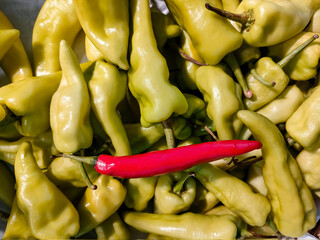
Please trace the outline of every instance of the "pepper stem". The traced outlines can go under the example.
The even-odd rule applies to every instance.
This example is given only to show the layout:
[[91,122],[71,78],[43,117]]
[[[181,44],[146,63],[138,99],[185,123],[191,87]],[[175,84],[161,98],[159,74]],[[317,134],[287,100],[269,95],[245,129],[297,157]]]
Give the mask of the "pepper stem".
[[97,189],[97,186],[92,183],[88,175],[86,169],[85,171],[84,163],[82,162],[78,162],[80,168],[81,174],[83,178],[86,183],[86,184],[90,189],[95,190]]
[[207,125],[204,125],[204,129],[210,134],[208,135],[212,135],[211,136],[215,141],[219,141],[218,137],[215,135]]
[[178,48],[179,53],[182,58],[195,64],[199,66],[208,66],[208,64],[203,63],[196,60],[191,57],[187,54],[180,48]]
[[233,53],[228,53],[224,58],[225,61],[231,69],[234,74],[234,75],[238,81],[238,82],[240,85],[246,98],[251,98],[253,94],[251,90],[249,88],[245,79],[243,75],[240,67]]
[[236,22],[241,23],[244,29],[250,28],[250,27],[254,22],[253,12],[251,9],[240,14],[234,13],[228,11],[222,10],[224,9],[217,8],[213,6],[209,3],[205,3],[205,7],[209,10],[214,12],[219,15],[223,17]]
[[170,120],[165,120],[161,122],[163,123],[162,124],[164,131],[165,135],[168,149],[171,149],[175,147],[175,140],[174,136],[173,129],[170,122],[168,121]]
[[287,64],[299,53],[306,47],[319,37],[319,35],[317,34],[315,34],[307,40],[292,51],[285,57],[277,63],[282,69],[286,64]]
[[189,173],[186,173],[175,185],[173,189],[173,193],[180,196],[183,189],[183,187],[187,179],[191,176],[193,176]]
[[256,71],[256,70],[253,65],[252,62],[249,62],[250,73],[254,76],[254,78],[264,85],[268,87],[273,87],[277,84],[275,83],[277,82],[273,81],[271,83],[262,78]]
[[96,162],[98,157],[96,156],[78,156],[70,154],[62,154],[61,156],[66,158],[70,158],[84,163],[89,164],[94,166]]

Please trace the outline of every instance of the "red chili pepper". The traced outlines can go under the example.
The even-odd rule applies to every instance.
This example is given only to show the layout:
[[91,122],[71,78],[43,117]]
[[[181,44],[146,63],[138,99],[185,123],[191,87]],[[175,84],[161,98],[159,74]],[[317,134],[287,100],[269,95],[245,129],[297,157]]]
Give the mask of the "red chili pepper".
[[208,142],[186,146],[170,149],[154,151],[135,155],[125,156],[112,156],[103,154],[99,156],[91,157],[83,157],[72,155],[63,155],[86,163],[94,165],[97,172],[115,177],[126,178],[130,178],[147,177],[181,171],[203,163],[212,161],[228,157],[231,157],[243,154],[262,147],[261,143],[257,141],[245,140],[223,140],[219,141]]

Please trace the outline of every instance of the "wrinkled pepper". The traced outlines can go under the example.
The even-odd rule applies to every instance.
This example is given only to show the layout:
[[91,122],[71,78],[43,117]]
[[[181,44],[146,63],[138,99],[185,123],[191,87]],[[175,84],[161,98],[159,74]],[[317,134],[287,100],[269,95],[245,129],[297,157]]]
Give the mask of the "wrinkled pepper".
[[53,94],[50,106],[50,124],[52,131],[54,143],[56,147],[60,152],[67,153],[73,153],[91,146],[93,138],[93,133],[90,121],[90,100],[88,88],[79,64],[72,50],[66,41],[62,40],[60,46],[60,60],[62,71],[62,77],[58,88],[54,94]]
[[236,119],[236,114],[238,110],[243,109],[242,101],[237,92],[237,88],[236,84],[232,78],[225,72],[222,66],[218,65],[214,66],[202,66],[196,70],[196,79],[197,85],[200,91],[204,95],[204,100],[208,103],[207,108],[207,113],[210,118],[214,123],[220,140],[226,140],[235,139],[242,125],[240,121]]
[[8,207],[12,207],[12,205],[15,195],[16,191],[15,190],[15,179],[12,172],[11,171],[3,162],[0,162],[0,182],[2,183],[0,187],[0,201],[1,201],[7,205]]
[[320,99],[319,96],[320,92],[320,88],[318,86],[316,89],[299,107],[291,116],[287,121],[285,126],[288,133],[292,138],[305,148],[314,148],[319,146],[320,140],[320,134],[319,117],[318,119],[319,113],[319,109],[318,107]]
[[[206,63],[210,65],[215,65],[219,63],[225,55],[235,50],[241,46],[243,39],[241,35],[231,24],[228,20],[209,11],[205,8],[204,1],[200,0],[166,0],[165,2],[176,21],[188,34],[195,48]],[[215,6],[222,8],[220,1],[214,1]]]
[[94,45],[103,55],[106,61],[117,66],[122,69],[127,70],[130,68],[127,60],[129,33],[129,1],[127,0],[109,1],[107,2],[99,0],[74,0],[74,6],[81,25],[86,35]]
[[115,149],[115,154],[119,156],[124,155],[131,155],[131,150],[128,138],[124,127],[120,117],[117,112],[117,107],[121,100],[123,100],[126,94],[127,88],[127,75],[123,72],[119,71],[115,66],[102,61],[97,61],[94,66],[93,74],[88,83],[92,109],[107,135],[109,136]]
[[17,203],[17,199],[15,196],[14,198],[9,218],[3,235],[3,239],[32,239],[36,239],[33,235],[30,228],[29,224],[24,214],[20,209]]
[[65,196],[44,174],[38,166],[32,152],[32,147],[30,143],[24,141],[19,148],[15,161],[14,167],[17,186],[17,202],[19,207],[26,217],[33,235],[37,238],[44,239],[48,239],[53,238],[58,239],[69,238],[76,235],[79,229],[79,216],[76,210],[70,201]]
[[154,203],[154,212],[162,214],[176,214],[187,211],[190,207],[195,198],[196,192],[196,183],[194,179],[188,174],[187,175],[181,172],[175,172],[177,173],[167,174],[160,176],[158,180],[155,188]]
[[76,237],[79,237],[100,225],[102,223],[109,217],[116,212],[121,205],[125,199],[126,193],[126,188],[116,179],[110,176],[101,175],[93,182],[98,188],[94,190],[87,188],[77,207],[78,212],[80,217],[80,229]]
[[4,30],[0,30],[0,50],[1,48],[0,55],[0,60],[2,59],[14,43],[19,39],[20,33],[17,29],[6,29]]
[[47,75],[59,71],[60,69],[59,53],[61,40],[67,41],[69,45],[72,45],[77,35],[82,29],[75,11],[74,4],[74,0],[70,0],[66,1],[62,0],[46,0],[42,6],[34,24],[32,36],[32,48],[34,60],[35,72],[36,76]]
[[215,215],[206,215],[193,213],[189,212],[178,215],[168,214],[160,214],[137,212],[125,212],[123,216],[124,221],[129,225],[140,231],[157,234],[162,236],[183,239],[220,239],[218,240],[227,239],[229,240],[236,239],[237,232],[237,228],[235,224],[235,218],[230,215],[223,215],[219,216]]
[[167,120],[173,113],[182,114],[186,112],[188,107],[187,102],[185,98],[178,88],[170,84],[169,79],[169,71],[165,59],[158,50],[152,27],[149,3],[147,0],[135,0],[130,2],[132,11],[133,21],[132,50],[130,56],[130,62],[132,66],[129,70],[128,74],[129,88],[135,98],[138,100],[141,114],[141,124],[146,127],[152,123],[158,123]]
[[[21,40],[19,38],[13,45],[7,53],[0,62],[0,66],[7,76],[12,82],[32,77],[33,75],[31,65],[24,47]],[[14,27],[4,13],[0,11],[0,30],[9,29],[14,29]]]
[[288,150],[284,139],[279,129],[268,119],[262,115],[249,110],[240,110],[238,114],[239,119],[247,126],[252,133],[255,139],[259,140],[263,145],[261,149],[264,161],[263,172],[264,180],[268,190],[267,196],[270,201],[271,207],[271,218],[280,232],[284,235],[291,237],[299,237],[303,235],[316,224],[316,208],[312,194],[303,180],[298,166],[295,160]]
[[239,215],[247,224],[254,226],[262,226],[265,222],[268,215],[270,211],[270,203],[266,197],[258,193],[254,193],[250,186],[243,181],[231,175],[225,171],[207,163],[205,164],[199,165],[187,170],[193,173],[196,178],[210,191],[227,207],[232,211]]
[[113,213],[108,219],[95,228],[95,231],[97,235],[97,239],[106,240],[106,239],[119,240],[127,240],[131,239],[130,237],[130,233],[127,227],[122,220],[117,212]]

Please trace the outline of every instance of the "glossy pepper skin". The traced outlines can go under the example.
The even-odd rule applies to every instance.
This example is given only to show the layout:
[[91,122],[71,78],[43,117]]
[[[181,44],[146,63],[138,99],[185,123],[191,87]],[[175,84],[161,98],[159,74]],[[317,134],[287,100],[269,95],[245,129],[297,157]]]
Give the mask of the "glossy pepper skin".
[[25,142],[20,145],[15,162],[15,174],[17,185],[17,199],[18,205],[26,217],[33,235],[37,238],[44,239],[57,238],[55,239],[69,238],[76,235],[79,229],[79,216],[76,210],[72,204],[64,195],[44,174],[38,166],[32,153],[32,147],[30,143]]
[[207,113],[210,118],[215,124],[219,140],[226,140],[235,139],[239,130],[240,130],[242,123],[237,119],[236,114],[238,110],[243,109],[241,98],[238,97],[236,84],[232,78],[225,72],[222,66],[217,65],[215,66],[203,66],[199,68],[196,72],[196,79],[197,85],[200,91],[203,95],[204,99],[207,103]]
[[127,89],[127,76],[125,72],[120,71],[114,66],[108,63],[101,61],[97,61],[95,64],[92,76],[89,81],[88,84],[90,95],[92,109],[107,135],[109,136],[115,150],[115,154],[119,156],[124,155],[131,155],[131,149],[127,135],[120,117],[117,112],[117,107],[119,104],[125,97]]
[[264,180],[268,190],[267,196],[270,201],[271,207],[271,218],[280,232],[285,235],[291,237],[298,237],[303,235],[310,229],[314,227],[316,223],[316,207],[311,193],[307,186],[303,180],[298,166],[295,160],[289,152],[284,139],[281,133],[274,123],[265,117],[249,110],[243,110],[238,112],[238,117],[250,130],[255,138],[260,141],[263,145],[261,149],[264,160],[263,172]]
[[60,84],[57,90],[52,97],[50,105],[50,124],[55,145],[58,151],[65,153],[73,153],[81,149],[87,148],[91,146],[93,138],[93,133],[90,121],[90,100],[88,88],[79,64],[72,50],[66,41],[62,40],[60,46],[60,60],[62,71],[62,76]]
[[[178,0],[166,0],[166,3],[170,11],[173,15],[177,23],[188,33],[195,48],[206,63],[210,65],[215,65],[219,63],[226,54],[235,50],[241,46],[243,39],[240,33],[230,24],[228,20],[211,12],[206,9],[203,0],[190,0],[186,1]],[[222,7],[220,2],[215,1],[214,4],[218,7]]]
[[158,50],[152,27],[149,3],[147,0],[133,0],[135,1],[130,1],[131,5],[133,21],[132,50],[130,56],[131,67],[128,72],[129,88],[135,98],[138,100],[141,113],[141,124],[146,127],[152,123],[159,123],[169,118],[173,113],[182,114],[186,112],[188,107],[187,102],[185,98],[178,88],[170,84],[169,79],[169,70],[165,59]]
[[308,149],[313,148],[319,146],[320,138],[319,139],[320,133],[320,129],[318,121],[319,111],[318,105],[320,100],[319,96],[320,92],[320,88],[318,86],[313,93],[307,98],[291,116],[287,121],[285,126],[287,131],[289,135],[303,147]]
[[[316,76],[318,67],[318,62],[320,58],[320,40],[316,38],[316,40],[304,49],[291,60],[283,69],[290,79],[298,81],[305,81],[310,79]],[[272,57],[282,58],[298,46],[314,35],[316,33],[303,31],[286,41],[270,47],[268,49],[268,55]]]
[[128,70],[129,66],[127,59],[129,32],[129,1],[127,0],[108,1],[96,0],[75,0],[74,5],[79,20],[86,35],[94,45],[102,54],[107,62],[115,65],[124,70]]
[[[7,53],[0,62],[0,66],[7,76],[12,82],[21,80],[27,78],[29,78],[33,76],[31,65],[27,55],[24,46],[19,38],[13,45]],[[4,13],[0,11],[0,30],[9,29],[14,29],[14,27],[10,21],[5,15]]]
[[1,183],[0,190],[0,201],[1,201],[7,205],[8,207],[12,207],[13,202],[15,195],[15,179],[12,172],[9,169],[4,163],[0,162],[0,180],[2,184]]
[[196,192],[196,183],[194,179],[190,177],[184,182],[182,187],[180,187],[180,192],[175,192],[174,188],[179,181],[185,176],[183,172],[177,172],[170,174],[165,174],[159,177],[155,188],[154,205],[154,212],[162,214],[176,214],[187,211],[190,207],[192,203],[195,198]]
[[91,230],[98,226],[102,223],[109,217],[116,212],[123,202],[125,198],[126,194],[126,188],[116,179],[110,176],[100,175],[93,183],[98,187],[94,190],[87,188],[78,205],[77,208],[80,218],[80,229],[77,235],[77,237],[81,236]]
[[178,215],[168,214],[160,214],[137,212],[124,212],[123,218],[126,223],[140,231],[152,233],[168,237],[183,239],[232,239],[236,239],[237,229],[234,217],[230,215],[217,216],[215,215],[206,215],[193,213],[189,212]]
[[5,126],[1,126],[0,129],[0,139],[6,140],[9,141],[13,141],[17,140],[23,136],[20,134],[15,126],[15,124],[14,122]]
[[1,47],[0,56],[0,61],[15,42],[19,39],[20,33],[18,30],[14,29],[8,29],[6,30],[0,30],[0,49]]
[[38,15],[34,25],[32,39],[32,47],[36,76],[51,74],[60,70],[59,52],[60,48],[60,41],[63,40],[67,41],[69,45],[72,45],[77,35],[81,31],[81,27],[74,8],[74,0],[46,0],[43,5]]

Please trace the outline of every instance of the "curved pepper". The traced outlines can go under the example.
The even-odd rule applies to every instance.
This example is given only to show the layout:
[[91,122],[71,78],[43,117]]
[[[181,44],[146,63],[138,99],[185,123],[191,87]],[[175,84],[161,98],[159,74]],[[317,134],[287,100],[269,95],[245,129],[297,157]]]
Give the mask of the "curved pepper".
[[303,180],[298,166],[295,160],[289,152],[284,139],[281,133],[274,123],[265,117],[249,110],[243,110],[238,112],[238,117],[250,130],[255,138],[261,141],[263,145],[261,149],[264,160],[263,172],[264,180],[268,190],[267,196],[270,201],[271,207],[271,217],[277,228],[283,234],[290,237],[298,237],[304,234],[316,224],[316,208],[312,194]]
[[0,201],[1,201],[7,205],[8,207],[12,207],[12,205],[15,195],[16,191],[15,190],[15,181],[14,177],[12,173],[4,163],[0,162],[0,180],[1,184],[0,189]]
[[35,239],[35,238],[32,233],[30,227],[24,214],[20,209],[17,203],[17,199],[18,198],[14,197],[10,214],[9,218],[7,222],[3,237],[4,240],[15,239]]
[[162,214],[157,214],[138,212],[125,212],[123,218],[126,223],[140,231],[157,234],[159,235],[182,239],[215,239],[220,240],[224,239],[227,240],[236,239],[237,229],[234,217],[230,215],[224,215],[220,216],[214,215],[205,215],[188,212],[180,215]]
[[[173,15],[177,23],[188,33],[195,48],[206,63],[210,65],[215,65],[219,63],[225,55],[235,50],[241,46],[243,39],[241,35],[228,21],[222,17],[212,13],[207,10],[202,0],[166,0],[166,3],[170,11]],[[221,3],[216,1],[214,3],[217,7],[221,7]]]
[[[158,180],[155,188],[154,205],[154,212],[162,214],[175,214],[179,213],[184,212],[189,209],[195,197],[196,193],[196,184],[195,180],[188,175],[181,172],[176,172],[178,173],[167,174],[160,176]],[[179,189],[174,189],[177,187]]]
[[32,153],[32,148],[30,143],[24,141],[19,148],[15,162],[15,173],[17,185],[17,200],[19,207],[26,217],[31,229],[32,233],[36,238],[45,239],[54,239],[70,238],[71,236],[75,236],[79,229],[79,216],[72,204],[58,188],[51,182],[50,182],[38,166]]
[[103,60],[104,58],[104,57],[101,52],[97,49],[87,36],[85,36],[85,49],[86,55],[88,59],[90,62],[94,62],[99,60]]
[[113,145],[118,156],[123,155],[131,155],[131,150],[128,138],[121,120],[116,109],[121,100],[125,97],[127,89],[127,75],[123,72],[119,71],[115,66],[102,61],[95,62],[95,64],[92,76],[89,80],[88,84],[89,88],[92,109],[100,123],[103,126],[104,130],[110,138]]
[[128,74],[129,86],[130,90],[139,103],[141,114],[141,124],[146,127],[152,123],[158,123],[168,119],[173,113],[182,114],[186,112],[188,107],[187,102],[185,98],[178,88],[170,84],[169,79],[169,71],[165,60],[158,50],[151,23],[151,16],[149,4],[148,0],[135,0],[131,2],[133,22],[132,51],[130,57],[130,61],[132,66],[129,70]]
[[52,131],[54,142],[56,147],[60,152],[67,153],[73,153],[91,146],[93,137],[93,133],[90,121],[90,101],[88,89],[82,72],[78,62],[72,50],[66,41],[62,40],[60,46],[60,59],[62,71],[62,76],[60,84],[57,90],[52,97],[50,108],[50,124]]
[[221,65],[217,65],[215,66],[203,66],[199,68],[196,72],[196,78],[197,86],[204,96],[204,100],[208,103],[207,108],[207,113],[210,118],[214,123],[220,140],[226,140],[235,139],[236,136],[241,127],[241,123],[236,117],[236,112],[243,108],[241,99],[237,95],[237,89],[236,84],[232,78],[226,73]]
[[124,186],[116,179],[110,176],[101,175],[92,183],[98,187],[94,190],[87,188],[78,205],[77,209],[80,217],[80,229],[77,235],[77,237],[81,236],[86,233],[98,226],[102,223],[109,217],[116,212],[121,205],[125,199],[126,194],[126,190]]
[[172,122],[172,128],[174,137],[179,140],[185,140],[191,136],[192,134],[192,128],[185,118],[181,117],[171,118]]
[[192,94],[184,93],[184,95],[187,101],[188,105],[188,110],[181,116],[187,119],[191,118],[199,120],[203,120],[207,117],[206,110],[206,104],[203,99]]
[[[7,53],[0,62],[0,65],[2,69],[5,73],[8,78],[13,82],[27,78],[29,78],[33,76],[31,65],[24,47],[21,40],[19,38],[13,45]],[[0,10],[0,28],[1,30],[8,29],[14,29],[13,25],[11,23],[7,17]]]
[[320,8],[316,10],[312,16],[312,17],[308,25],[304,30],[305,31],[317,33],[320,33],[320,23],[319,25],[320,17]]
[[252,187],[254,191],[259,193],[265,196],[267,196],[267,191],[268,191],[263,178],[263,170],[262,170],[264,163],[263,161],[259,161],[259,162],[252,164],[249,167],[246,179],[246,182]]
[[320,99],[319,95],[320,93],[320,89],[318,86],[315,91],[305,100],[286,122],[286,129],[289,135],[302,146],[305,148],[311,148],[318,147],[320,142],[320,132],[319,119],[318,117],[320,113],[319,105],[320,103]]
[[71,45],[80,31],[81,27],[74,8],[74,0],[46,0],[43,5],[38,15],[34,25],[32,39],[32,46],[36,76],[51,74],[60,70],[59,52],[61,39],[67,41],[69,45]]
[[128,70],[129,66],[127,59],[129,32],[129,0],[123,0],[109,1],[107,2],[99,0],[75,0],[74,5],[76,12],[82,27],[87,36],[94,45],[102,54],[107,62],[117,65],[120,69]]
[[262,226],[265,222],[268,215],[270,211],[270,204],[267,198],[261,194],[255,193],[253,191],[249,185],[243,181],[212,165],[208,164],[202,164],[187,170],[190,172],[193,172],[198,180],[210,191],[227,207],[232,211],[239,215],[244,221],[250,225],[255,226]]
[[2,59],[14,43],[19,39],[20,33],[18,30],[14,29],[6,29],[4,30],[0,30],[0,60]]
[[97,240],[102,239],[123,240],[127,240],[131,239],[130,237],[130,233],[129,231],[117,212],[113,214],[106,220],[97,227],[96,226],[95,231],[97,235]]
[[14,122],[5,126],[0,126],[0,139],[6,140],[9,141],[14,141],[22,137],[22,135],[20,134],[15,126],[15,124]]

